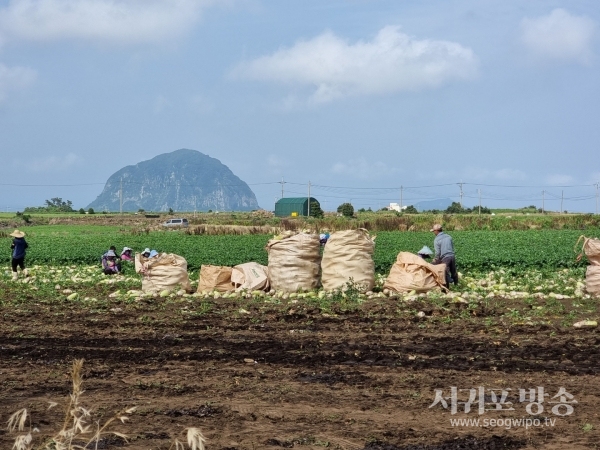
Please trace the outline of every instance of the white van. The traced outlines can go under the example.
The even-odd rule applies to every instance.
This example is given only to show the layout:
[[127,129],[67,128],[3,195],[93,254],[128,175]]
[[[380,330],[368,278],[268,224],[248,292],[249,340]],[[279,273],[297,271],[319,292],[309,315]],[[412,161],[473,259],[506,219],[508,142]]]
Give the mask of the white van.
[[168,220],[162,224],[163,226],[168,227],[187,227],[189,226],[188,219],[184,218],[174,218]]

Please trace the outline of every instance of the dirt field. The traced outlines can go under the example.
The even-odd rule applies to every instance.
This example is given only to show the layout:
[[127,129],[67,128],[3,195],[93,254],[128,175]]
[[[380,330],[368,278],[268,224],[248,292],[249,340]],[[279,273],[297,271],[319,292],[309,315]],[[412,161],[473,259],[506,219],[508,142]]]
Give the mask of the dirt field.
[[[242,306],[231,300],[216,300],[191,307],[173,303],[162,307],[152,303],[114,305],[102,311],[67,303],[0,306],[0,421],[5,424],[12,412],[25,407],[31,410],[34,424],[44,436],[59,428],[65,413],[57,407],[47,411],[48,401],[63,403],[70,390],[69,368],[73,358],[84,358],[85,388],[82,405],[91,408],[95,420],[103,421],[123,407],[138,405],[130,421],[115,428],[131,437],[128,444],[114,436],[100,441],[98,448],[167,449],[186,427],[198,426],[207,438],[207,449],[274,449],[278,448],[395,450],[400,449],[570,449],[597,448],[599,440],[599,332],[554,326],[503,325],[502,319],[490,325],[489,318],[500,318],[500,310],[489,309],[468,320],[438,320],[441,312],[426,304],[414,304],[399,311],[397,303],[390,300],[326,312],[297,304],[274,305],[250,301]],[[485,387],[487,409],[492,398],[489,389],[511,389],[505,402],[512,402],[513,411],[487,411],[479,416],[476,403],[467,415],[462,404],[454,416],[439,404],[429,409],[439,388],[447,398],[452,386],[462,389]],[[556,418],[554,425],[533,427],[517,426],[451,426],[450,419],[539,418],[542,425]],[[519,388],[534,388],[541,386],[551,395],[546,398],[545,412],[531,417],[519,401]],[[577,400],[572,415],[561,417],[552,413],[549,402],[562,386]],[[0,449],[10,449],[13,439],[4,428],[0,432]],[[415,311],[424,311],[424,317],[415,316]]]

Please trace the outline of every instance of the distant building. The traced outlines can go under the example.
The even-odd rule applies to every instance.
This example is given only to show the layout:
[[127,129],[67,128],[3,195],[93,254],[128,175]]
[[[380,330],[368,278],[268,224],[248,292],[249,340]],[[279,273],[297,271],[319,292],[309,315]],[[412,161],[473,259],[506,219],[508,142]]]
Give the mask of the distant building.
[[406,209],[407,207],[407,205],[400,207],[401,206],[397,203],[390,203],[390,205],[386,208],[391,211],[392,210],[399,212]]
[[[308,197],[301,197],[299,198],[282,198],[277,201],[275,205],[275,216],[280,217],[285,217],[308,216],[309,212],[309,201]],[[313,197],[309,197],[312,204],[316,203],[320,207],[319,202]]]

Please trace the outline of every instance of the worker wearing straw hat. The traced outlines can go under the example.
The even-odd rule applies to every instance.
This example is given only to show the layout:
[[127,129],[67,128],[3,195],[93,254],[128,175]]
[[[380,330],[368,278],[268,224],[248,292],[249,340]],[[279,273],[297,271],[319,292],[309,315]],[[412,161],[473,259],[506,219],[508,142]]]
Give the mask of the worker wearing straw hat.
[[17,281],[18,277],[18,273],[17,268],[20,267],[22,272],[25,276],[28,276],[28,272],[26,268],[24,263],[26,252],[28,245],[24,238],[26,234],[18,229],[9,235],[14,238],[11,245],[12,253],[12,279]]

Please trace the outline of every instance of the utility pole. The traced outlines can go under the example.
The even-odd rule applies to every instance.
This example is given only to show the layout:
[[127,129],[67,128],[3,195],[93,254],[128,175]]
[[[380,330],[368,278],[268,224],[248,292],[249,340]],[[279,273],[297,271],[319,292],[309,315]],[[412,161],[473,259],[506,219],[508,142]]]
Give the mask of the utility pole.
[[281,186],[281,198],[285,197],[284,196],[284,187],[285,181],[284,183],[284,179],[282,176],[282,181],[280,182]]
[[401,186],[400,191],[400,212],[402,212],[403,202],[403,186]]
[[542,214],[546,213],[545,212],[545,205],[544,207],[545,199],[545,192],[543,189],[542,194]]
[[463,197],[463,191],[462,189],[463,183],[462,182],[458,183],[458,184],[460,188],[460,205],[462,209],[463,203],[462,201]]
[[478,213],[480,216],[481,212],[481,191],[482,190],[478,189],[479,199],[479,211]]
[[123,208],[122,210],[123,204],[123,195],[122,188],[123,190],[122,183],[122,178],[121,176],[120,183],[119,199],[120,201],[120,214],[124,213],[123,212]]
[[311,201],[310,186],[310,180],[308,183],[308,212],[307,216],[310,217],[310,205]]
[[563,209],[564,192],[564,191],[565,190],[561,190],[561,201],[560,212],[562,215]]

